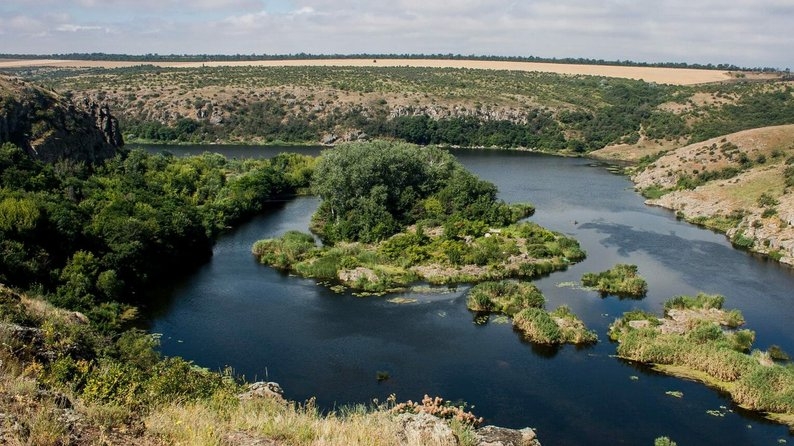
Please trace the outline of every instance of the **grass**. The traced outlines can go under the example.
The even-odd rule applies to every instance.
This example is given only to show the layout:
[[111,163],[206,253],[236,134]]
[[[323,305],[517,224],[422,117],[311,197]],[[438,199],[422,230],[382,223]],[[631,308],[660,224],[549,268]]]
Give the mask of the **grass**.
[[[40,362],[30,349],[0,348],[0,412],[4,414],[3,444],[44,446],[70,444],[134,444],[145,446],[168,444],[204,446],[248,443],[303,445],[404,445],[406,441],[400,414],[395,411],[396,397],[392,396],[383,404],[368,406],[346,406],[329,413],[319,411],[312,400],[299,404],[274,398],[238,399],[243,388],[230,375],[200,370],[177,358],[159,359],[150,349],[153,344],[136,342],[143,339],[135,335],[121,334],[125,341],[104,345],[101,350],[85,350],[90,347],[74,336],[74,326],[89,332],[92,328],[74,319],[74,313],[59,310],[40,300],[18,294],[0,285],[0,321],[8,324],[10,319],[43,328],[45,343],[63,342],[69,350],[62,351],[47,343],[44,347],[58,356],[53,363]],[[449,418],[441,421],[448,424],[462,445],[475,445],[474,422],[479,419],[459,407],[443,404],[437,416]],[[56,364],[79,363],[67,352],[97,355],[96,366],[90,365],[81,379],[78,369],[66,368],[56,373]],[[17,345],[10,331],[0,330],[4,345],[12,347]],[[49,327],[59,326],[65,333],[50,340]],[[155,372],[148,377],[147,367]]]
[[[697,380],[728,393],[736,403],[747,409],[756,411],[794,427],[794,368],[765,359],[771,357],[769,353],[753,352],[748,354],[754,335],[750,330],[725,329],[721,327],[737,327],[743,320],[740,313],[734,310],[728,311],[722,309],[723,296],[702,294],[695,296],[679,296],[665,303],[666,317],[661,321],[652,314],[639,312],[627,313],[610,326],[610,337],[620,342],[617,351],[619,357],[648,364],[667,374]],[[683,325],[673,323],[670,314],[672,310],[688,312],[689,318]],[[646,320],[650,323],[639,323]]]
[[529,341],[541,344],[555,345],[567,343],[578,344],[588,344],[597,342],[597,336],[595,332],[586,329],[582,321],[573,314],[568,307],[562,306],[552,312],[548,312],[542,309],[530,307],[522,310],[514,316],[514,327],[524,335]]
[[545,300],[541,292],[535,285],[522,282],[505,281],[485,282],[475,285],[469,292],[467,299],[467,306],[471,311],[500,313],[511,317],[521,309],[530,307],[541,308],[545,305]]
[[[484,226],[478,236],[447,236],[439,227],[431,236],[417,237],[411,228],[379,243],[340,243],[336,245],[315,248],[309,234],[288,233],[280,238],[257,241],[251,251],[261,262],[308,277],[326,281],[331,285],[339,284],[357,291],[384,292],[404,289],[414,282],[422,280],[435,285],[491,281],[511,278],[535,278],[566,268],[569,264],[582,260],[586,255],[575,240],[526,221],[495,230]],[[293,239],[299,240],[297,248],[286,248],[295,245]]]
[[584,286],[593,288],[605,295],[616,295],[622,297],[641,298],[645,296],[647,292],[647,282],[638,273],[638,269],[636,265],[618,264],[611,269],[598,273],[585,273],[581,279]]

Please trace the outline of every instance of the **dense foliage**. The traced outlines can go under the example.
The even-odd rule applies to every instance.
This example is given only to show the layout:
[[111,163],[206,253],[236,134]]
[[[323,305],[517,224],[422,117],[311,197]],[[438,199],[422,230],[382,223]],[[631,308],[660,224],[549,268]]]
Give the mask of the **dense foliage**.
[[0,282],[24,289],[35,289],[59,306],[88,313],[92,319],[112,324],[121,311],[118,302],[136,303],[147,298],[142,292],[148,284],[173,275],[209,258],[214,237],[224,228],[263,209],[269,200],[279,195],[294,193],[297,187],[307,187],[313,161],[297,155],[281,155],[272,160],[229,161],[220,155],[207,154],[183,159],[137,151],[121,155],[98,167],[64,161],[51,166],[32,160],[19,148],[6,143],[0,149]]
[[437,225],[449,221],[465,220],[477,221],[490,226],[504,226],[526,216],[529,209],[513,208],[496,199],[497,188],[492,184],[479,179],[464,169],[452,155],[435,147],[422,148],[406,144],[379,141],[372,143],[360,143],[346,144],[324,152],[317,163],[311,188],[323,201],[314,218],[313,228],[328,242],[353,241],[371,242],[381,240],[420,220],[429,225]]
[[252,248],[253,254],[264,264],[360,290],[381,292],[403,287],[417,280],[439,283],[474,282],[512,277],[533,278],[561,269],[584,258],[585,254],[574,240],[531,223],[514,223],[535,211],[530,205],[508,205],[496,198],[497,192],[495,185],[479,179],[467,171],[448,153],[437,148],[382,142],[348,144],[323,152],[315,167],[312,188],[323,200],[313,218],[312,229],[323,238],[326,246],[318,247],[311,235],[289,232],[279,238],[257,241]]
[[501,313],[511,317],[521,310],[528,307],[541,308],[545,305],[545,299],[539,289],[533,284],[510,281],[501,281],[497,282],[484,282],[476,285],[469,291],[467,299],[467,306],[471,311]]

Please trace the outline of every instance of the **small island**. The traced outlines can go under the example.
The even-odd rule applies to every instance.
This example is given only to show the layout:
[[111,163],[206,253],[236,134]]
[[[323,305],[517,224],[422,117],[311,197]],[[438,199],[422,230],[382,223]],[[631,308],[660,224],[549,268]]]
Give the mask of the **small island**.
[[617,355],[622,358],[651,365],[654,369],[669,375],[698,380],[729,394],[734,401],[744,408],[760,412],[770,419],[794,426],[794,368],[775,358],[786,357],[779,352],[751,350],[755,335],[753,331],[739,328],[745,322],[739,310],[723,310],[724,296],[701,294],[694,296],[679,296],[665,303],[665,316],[660,318],[650,313],[637,310],[626,313],[612,324],[609,333],[610,338],[618,342]]
[[412,282],[424,281],[434,284],[450,284],[512,278],[535,278],[563,268],[586,257],[576,240],[546,229],[534,223],[519,221],[535,212],[529,204],[507,204],[496,198],[496,186],[469,173],[452,155],[438,148],[380,141],[348,144],[323,152],[316,165],[311,188],[323,201],[312,219],[312,230],[324,243],[320,247],[313,235],[292,231],[278,238],[257,241],[252,248],[253,254],[264,264],[328,283],[366,292],[386,292],[402,290]]
[[582,321],[572,313],[567,306],[562,306],[551,312],[544,311],[545,299],[540,291],[534,284],[512,281],[499,281],[497,282],[484,282],[476,285],[470,290],[467,300],[467,306],[470,310],[480,313],[497,313],[513,318],[513,326],[518,331],[528,340],[535,343],[551,345],[557,345],[566,343],[577,344],[591,344],[597,342],[597,334],[593,331],[587,329]]
[[603,295],[615,295],[620,297],[639,298],[645,297],[647,293],[647,282],[638,273],[638,269],[636,265],[618,264],[611,269],[598,273],[585,273],[581,279],[584,286],[596,289]]

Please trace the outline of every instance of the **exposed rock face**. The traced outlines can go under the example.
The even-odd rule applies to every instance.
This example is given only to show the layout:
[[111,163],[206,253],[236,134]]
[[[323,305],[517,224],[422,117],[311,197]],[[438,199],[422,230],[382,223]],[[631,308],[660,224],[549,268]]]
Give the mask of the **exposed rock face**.
[[527,428],[519,430],[510,429],[494,426],[484,426],[476,431],[477,443],[478,446],[541,446],[533,429]]
[[416,414],[406,414],[400,415],[399,419],[402,429],[402,433],[404,444],[411,445],[455,446],[458,444],[457,438],[449,425],[439,418],[427,413],[420,413]]
[[264,398],[272,398],[280,401],[284,401],[283,395],[283,391],[279,384],[274,382],[258,382],[249,384],[248,391],[238,396],[242,400]]
[[117,119],[111,114],[107,105],[85,100],[77,104],[71,101],[15,78],[0,76],[0,143],[9,142],[23,149],[32,156],[45,162],[51,163],[65,158],[92,163],[114,157],[116,150],[124,144]]

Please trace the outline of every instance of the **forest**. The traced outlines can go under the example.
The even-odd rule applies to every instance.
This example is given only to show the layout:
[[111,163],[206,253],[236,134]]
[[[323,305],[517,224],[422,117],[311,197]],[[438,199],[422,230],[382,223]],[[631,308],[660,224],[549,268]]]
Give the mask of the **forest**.
[[121,154],[101,165],[90,165],[63,160],[55,164],[46,164],[32,159],[19,148],[7,143],[0,148],[0,283],[45,295],[54,305],[83,312],[101,326],[117,329],[123,321],[119,319],[129,305],[146,303],[145,287],[191,269],[210,257],[214,238],[226,228],[265,209],[270,201],[292,195],[307,188],[314,160],[294,154],[281,155],[271,160],[230,161],[217,153],[188,158],[178,158],[165,154],[154,155],[137,150]]

